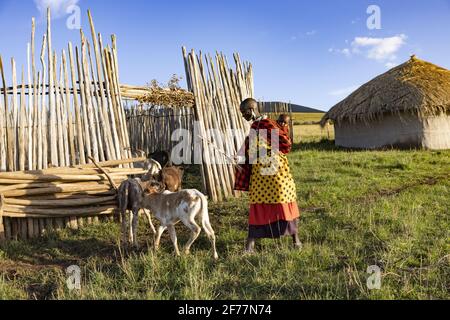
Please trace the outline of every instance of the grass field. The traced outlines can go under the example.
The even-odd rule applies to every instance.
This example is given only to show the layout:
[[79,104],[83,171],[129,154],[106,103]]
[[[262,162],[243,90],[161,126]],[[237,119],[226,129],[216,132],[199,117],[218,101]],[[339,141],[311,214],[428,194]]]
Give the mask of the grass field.
[[324,114],[322,113],[293,113],[294,131],[294,139],[297,144],[303,141],[317,141],[323,139],[334,140],[334,129],[332,125],[328,125],[323,128],[318,124],[322,118]]
[[322,118],[324,115],[324,113],[293,113],[293,121],[296,122],[319,122]]
[[[257,254],[248,256],[242,254],[246,235],[247,217],[247,199],[232,199],[224,203],[210,205],[213,226],[218,234],[219,261],[213,262],[209,243],[203,233],[193,248],[191,256],[175,257],[167,233],[164,237],[161,252],[155,253],[151,250],[152,238],[146,223],[142,221],[139,236],[142,249],[138,252],[123,252],[118,248],[119,228],[115,223],[88,227],[80,231],[64,231],[33,242],[13,242],[0,248],[0,299],[450,299],[450,151],[431,152],[419,151],[350,152],[336,148],[331,141],[322,141],[304,136],[301,144],[296,145],[290,156],[290,162],[297,185],[299,204],[302,209],[300,234],[304,247],[302,251],[292,250],[289,239],[266,240],[259,244]],[[82,291],[69,291],[66,286],[66,268],[71,265],[80,265],[82,272]],[[367,268],[374,265],[382,269],[381,290],[369,290],[366,283],[368,277]],[[198,172],[193,167],[189,173],[188,187],[199,186]],[[182,227],[179,232],[182,244],[188,239]]]

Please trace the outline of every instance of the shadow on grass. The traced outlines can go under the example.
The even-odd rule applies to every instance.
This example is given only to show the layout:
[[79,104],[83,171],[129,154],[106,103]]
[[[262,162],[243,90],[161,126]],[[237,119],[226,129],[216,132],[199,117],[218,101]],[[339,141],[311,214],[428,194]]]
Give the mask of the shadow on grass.
[[[4,252],[6,257],[11,260],[22,264],[25,269],[27,265],[36,267],[54,267],[65,268],[73,264],[77,264],[93,256],[104,258],[114,258],[117,251],[117,246],[112,242],[98,240],[93,237],[85,238],[79,238],[75,237],[70,239],[66,239],[57,234],[51,234],[44,238],[28,241],[13,241],[1,246],[0,249]],[[75,234],[75,231],[69,231]]]
[[307,141],[293,144],[293,151],[345,151],[345,149],[336,146],[334,140],[323,139],[319,141]]

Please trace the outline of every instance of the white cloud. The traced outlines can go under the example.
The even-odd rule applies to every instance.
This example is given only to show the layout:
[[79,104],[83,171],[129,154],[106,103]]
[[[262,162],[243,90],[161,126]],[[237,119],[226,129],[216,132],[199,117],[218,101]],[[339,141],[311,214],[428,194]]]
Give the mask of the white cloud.
[[41,14],[45,15],[48,7],[50,7],[52,15],[52,17],[57,18],[61,17],[65,15],[67,10],[70,6],[75,5],[80,1],[78,0],[34,0],[35,3],[37,8],[40,12]]
[[349,95],[353,92],[359,88],[359,86],[357,85],[353,85],[355,86],[352,86],[335,90],[329,92],[329,95],[336,97],[345,97]]
[[[363,37],[355,37],[348,47],[341,49],[330,48],[328,52],[333,53],[341,54],[349,58],[355,55],[362,55],[369,59],[385,64],[386,67],[391,68],[397,65],[396,58],[397,60],[397,54],[402,47],[406,44],[407,36],[403,34],[400,34],[395,36],[383,38]],[[346,40],[347,46],[350,42]]]
[[407,35],[402,34],[391,37],[385,38],[356,37],[351,45],[353,53],[365,52],[367,58],[378,61],[385,61],[387,60],[392,61],[396,59],[396,54],[406,43]]
[[312,36],[317,34],[317,31],[316,30],[312,30],[307,32],[306,31],[306,36]]

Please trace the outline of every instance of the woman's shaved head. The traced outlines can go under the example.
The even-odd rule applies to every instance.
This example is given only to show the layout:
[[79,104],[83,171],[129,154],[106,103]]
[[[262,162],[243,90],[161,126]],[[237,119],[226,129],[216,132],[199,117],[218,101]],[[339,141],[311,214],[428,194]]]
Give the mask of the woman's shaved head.
[[250,98],[243,101],[240,106],[240,110],[245,120],[250,121],[255,119],[258,112],[258,102],[254,99]]
[[256,100],[252,98],[248,98],[241,103],[240,108],[241,112],[243,112],[249,110],[249,109],[252,110],[256,111],[258,108],[258,104]]

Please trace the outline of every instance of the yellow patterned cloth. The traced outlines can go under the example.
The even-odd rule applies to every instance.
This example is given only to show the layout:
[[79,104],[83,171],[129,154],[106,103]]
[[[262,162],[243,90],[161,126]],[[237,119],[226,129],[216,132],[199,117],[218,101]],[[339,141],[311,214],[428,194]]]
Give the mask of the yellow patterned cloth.
[[289,166],[287,156],[281,153],[279,153],[271,158],[267,158],[264,160],[258,160],[256,164],[252,165],[252,170],[251,174],[249,195],[251,204],[285,204],[292,203],[297,201],[296,187]]

